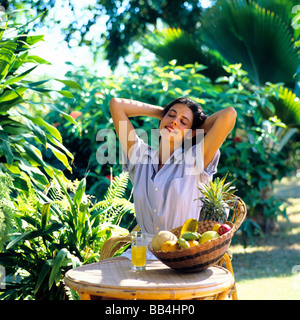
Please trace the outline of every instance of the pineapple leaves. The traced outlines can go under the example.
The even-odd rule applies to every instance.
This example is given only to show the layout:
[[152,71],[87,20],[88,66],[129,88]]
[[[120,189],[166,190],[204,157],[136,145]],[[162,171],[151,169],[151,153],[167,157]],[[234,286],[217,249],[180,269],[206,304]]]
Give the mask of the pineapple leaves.
[[199,199],[202,201],[201,218],[203,220],[211,220],[223,222],[227,220],[228,216],[228,204],[234,200],[230,198],[237,190],[235,186],[232,186],[233,181],[225,183],[227,175],[221,179],[218,176],[214,181],[210,181],[209,185],[203,184],[205,183],[200,183],[198,187],[202,195]]

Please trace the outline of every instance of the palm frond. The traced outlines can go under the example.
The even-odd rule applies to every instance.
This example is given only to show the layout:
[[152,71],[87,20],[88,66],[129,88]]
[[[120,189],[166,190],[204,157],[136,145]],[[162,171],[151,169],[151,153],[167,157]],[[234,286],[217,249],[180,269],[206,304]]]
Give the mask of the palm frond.
[[275,115],[289,128],[300,128],[300,101],[296,94],[287,88],[281,86],[276,94],[276,95],[269,97],[269,101],[274,105],[275,112],[273,112],[266,106],[263,108],[260,107],[260,111],[265,118],[271,117]]
[[250,79],[257,85],[263,85],[268,81],[273,83],[284,82],[288,85],[293,85],[295,81],[293,77],[300,63],[300,57],[294,41],[293,36],[288,25],[276,14],[259,6],[258,4],[251,0],[219,0],[216,5],[206,11],[202,20],[202,30],[204,34],[204,38],[209,47],[219,51],[230,63],[242,63],[243,70],[247,71]]
[[283,20],[288,26],[291,32],[294,33],[295,38],[297,39],[297,35],[299,34],[296,28],[293,28],[292,23],[294,16],[295,18],[295,12],[294,14],[292,10],[294,6],[299,5],[299,0],[271,0],[273,1],[267,0],[255,0],[256,3],[263,8],[270,11],[275,13],[277,15],[283,19]]
[[142,41],[142,45],[166,62],[176,59],[179,65],[192,64],[197,62],[207,67],[207,69],[202,71],[202,73],[211,78],[216,78],[222,75],[226,74],[221,66],[229,64],[218,52],[209,48],[201,41],[199,37],[196,39],[188,33],[178,28],[167,28],[161,31],[157,30],[153,33],[146,35]]

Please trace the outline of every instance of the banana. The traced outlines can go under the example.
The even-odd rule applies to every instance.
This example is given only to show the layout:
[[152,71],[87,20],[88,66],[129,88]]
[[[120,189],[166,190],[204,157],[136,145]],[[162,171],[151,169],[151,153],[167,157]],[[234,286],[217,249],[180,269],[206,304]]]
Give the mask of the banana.
[[186,240],[197,240],[202,236],[197,232],[185,232],[185,233],[181,235],[181,239],[182,238]]
[[180,234],[180,238],[181,236],[181,235],[187,232],[196,232],[198,228],[198,221],[196,219],[192,218],[187,220],[186,220],[182,227]]
[[189,248],[190,246],[190,245],[187,240],[183,239],[184,238],[179,238],[177,241],[181,249],[182,248]]

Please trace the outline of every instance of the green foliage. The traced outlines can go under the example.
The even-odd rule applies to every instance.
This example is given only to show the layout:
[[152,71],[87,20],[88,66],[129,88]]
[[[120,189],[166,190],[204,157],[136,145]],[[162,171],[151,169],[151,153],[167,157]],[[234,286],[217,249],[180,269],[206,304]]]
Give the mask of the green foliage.
[[[57,11],[64,10],[69,10],[68,19],[64,19],[61,30],[65,37],[65,41],[71,46],[81,46],[86,45],[92,47],[94,52],[98,54],[100,50],[105,50],[105,57],[109,62],[110,66],[114,69],[121,57],[125,58],[136,41],[140,39],[145,33],[149,26],[156,27],[157,23],[162,22],[174,27],[179,27],[192,33],[197,27],[198,18],[202,12],[201,3],[197,0],[179,0],[175,1],[167,0],[155,0],[147,1],[141,0],[111,1],[97,0],[92,3],[85,4],[84,2],[78,3],[67,2],[62,4],[56,1],[40,0],[34,3],[27,3],[21,0],[12,0],[7,4],[2,4],[6,7],[13,8],[31,8],[25,13],[28,16],[45,12],[41,20],[38,25],[46,25],[50,28],[55,25],[61,25],[62,21],[57,18]],[[106,28],[101,35],[95,37],[93,32],[100,24],[100,31],[102,28],[101,23],[106,23]]]
[[289,87],[293,88],[297,80],[295,76],[300,60],[297,41],[299,37],[299,30],[293,29],[291,25],[293,18],[292,7],[297,4],[295,0],[283,1],[275,1],[217,0],[212,7],[204,11],[202,15],[198,17],[200,27],[193,32],[185,32],[179,29],[166,29],[149,33],[145,36],[141,42],[146,48],[153,52],[165,62],[175,59],[181,64],[198,62],[208,67],[203,73],[213,79],[220,75],[222,65],[241,63],[244,70],[248,72],[248,76],[252,83],[258,86],[264,86],[267,81],[274,83],[283,82]]
[[[29,99],[32,99],[33,92],[38,93],[41,98],[48,98],[47,107],[56,111],[56,116],[60,115],[75,124],[77,123],[69,115],[59,111],[56,107],[51,104],[50,92],[54,90],[45,88],[44,84],[50,80],[35,81],[27,80],[27,78],[35,68],[42,64],[49,64],[46,60],[34,55],[30,55],[31,48],[38,42],[43,40],[43,35],[29,35],[28,25],[11,25],[7,18],[6,24],[2,26],[0,36],[0,147],[0,163],[4,164],[12,176],[14,176],[14,182],[17,189],[22,190],[26,185],[20,174],[23,170],[28,173],[37,188],[44,189],[49,183],[49,177],[54,177],[54,173],[62,175],[57,169],[45,161],[41,151],[51,150],[55,158],[66,168],[72,170],[69,161],[73,159],[73,155],[63,146],[61,134],[55,127],[49,124],[40,117],[30,113],[29,108],[30,104],[38,105]],[[64,96],[69,98],[73,97],[71,93],[65,90],[57,91]],[[63,80],[59,80],[70,86],[75,86],[73,81],[66,82]]]
[[269,99],[275,109],[275,112],[273,112],[266,106],[261,110],[262,114],[266,117],[271,117],[276,115],[287,127],[292,128],[300,128],[300,102],[295,93],[281,86],[276,91],[276,95],[270,96]]
[[[294,153],[292,157],[288,156],[290,148],[287,143],[284,132],[291,138],[288,127],[274,116],[265,121],[260,111],[265,105],[274,110],[274,106],[271,101],[280,101],[280,87],[270,84],[262,88],[255,88],[245,95],[246,91],[242,90],[244,80],[241,75],[232,80],[232,84],[233,88],[240,88],[240,90],[233,89],[229,91],[233,96],[236,108],[248,105],[252,107],[245,108],[245,113],[242,117],[238,117],[234,132],[234,137],[226,140],[223,145],[221,150],[222,154],[218,168],[218,174],[223,175],[228,174],[228,179],[237,179],[238,195],[244,200],[248,207],[248,217],[255,217],[260,216],[267,220],[271,218],[276,220],[278,215],[282,215],[287,219],[286,210],[282,205],[282,201],[277,200],[271,195],[274,181],[279,180],[295,171],[294,160]],[[260,231],[257,228],[257,224],[248,222],[241,230],[248,233],[254,227],[253,234]]]
[[8,239],[8,235],[11,230],[12,226],[12,219],[14,211],[14,207],[13,203],[10,198],[10,194],[11,190],[13,187],[13,183],[12,178],[8,175],[5,174],[0,171],[0,250],[1,252],[5,243]]
[[[157,0],[151,1],[135,0],[131,0],[121,13],[117,8],[119,4],[115,2],[106,3],[106,9],[109,16],[109,19],[107,23],[107,32],[110,36],[106,38],[105,45],[107,54],[105,55],[109,61],[112,68],[116,66],[120,57],[125,57],[129,52],[130,44],[140,38],[146,31],[149,24],[156,25],[157,20],[161,19],[169,25],[175,27],[179,27],[192,33],[196,28],[196,24],[199,16],[202,10],[197,0],[186,1],[182,0],[174,1],[163,1]],[[124,1],[121,1],[122,5],[124,5]],[[181,15],[177,15],[179,11]]]
[[142,41],[143,46],[152,52],[164,62],[164,64],[175,59],[179,65],[183,65],[197,62],[207,67],[201,73],[213,80],[221,76],[225,76],[227,73],[222,66],[230,64],[217,52],[207,47],[203,41],[202,37],[187,33],[184,30],[172,28],[168,28],[161,31],[155,30],[155,32],[146,34]]
[[75,292],[66,292],[63,283],[63,278],[66,271],[79,265],[98,261],[103,243],[112,235],[125,235],[129,232],[120,226],[122,217],[125,213],[134,214],[133,205],[130,201],[123,198],[128,180],[128,174],[124,173],[118,177],[106,192],[105,201],[96,203],[92,202],[93,197],[85,193],[85,180],[64,183],[56,175],[49,188],[44,192],[36,192],[32,186],[29,178],[26,174],[22,173],[28,184],[28,192],[21,192],[15,200],[14,229],[10,235],[10,240],[5,249],[0,255],[0,264],[6,269],[6,290],[0,294],[1,299],[66,299],[72,297]]
[[[263,85],[268,81],[275,83],[278,82],[285,82],[288,86],[295,82],[293,79],[299,65],[300,59],[293,35],[290,30],[290,22],[283,21],[280,16],[257,5],[256,1],[236,0],[231,1],[219,0],[215,6],[208,10],[204,15],[202,22],[202,30],[204,33],[205,42],[210,48],[218,50],[230,63],[242,63],[243,69],[246,70],[251,81],[257,85]],[[281,3],[283,7],[286,5]]]

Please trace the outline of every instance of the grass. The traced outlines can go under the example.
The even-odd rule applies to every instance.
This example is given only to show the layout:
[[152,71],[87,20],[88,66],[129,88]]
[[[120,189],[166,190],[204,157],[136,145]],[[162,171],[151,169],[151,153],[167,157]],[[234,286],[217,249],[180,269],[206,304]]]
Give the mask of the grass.
[[300,300],[300,178],[295,177],[291,179],[284,179],[281,183],[276,185],[274,192],[277,197],[288,201],[287,213],[289,218],[289,222],[282,217],[278,219],[279,230],[272,234],[267,234],[263,237],[256,237],[254,240],[254,245],[246,248],[239,244],[232,244],[231,249],[233,256],[233,265],[238,293],[239,300]]

